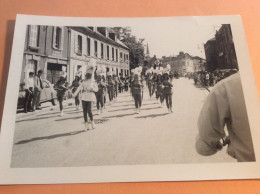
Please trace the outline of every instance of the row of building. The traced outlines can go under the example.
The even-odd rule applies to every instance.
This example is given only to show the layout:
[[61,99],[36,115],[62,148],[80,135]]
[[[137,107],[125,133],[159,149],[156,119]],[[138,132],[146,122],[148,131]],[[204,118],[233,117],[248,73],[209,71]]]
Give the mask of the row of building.
[[111,28],[103,27],[78,27],[56,26],[43,26],[31,25],[27,27],[24,51],[24,57],[22,66],[21,85],[23,85],[25,74],[27,69],[32,69],[36,74],[38,70],[43,70],[43,78],[54,84],[58,81],[61,71],[65,71],[67,74],[67,81],[71,84],[79,69],[81,69],[83,76],[91,58],[96,59],[97,65],[101,68],[105,68],[107,72],[113,69],[117,75],[121,74],[125,76],[129,75],[130,71],[129,66],[129,48],[118,39],[116,33]]
[[219,30],[217,31],[216,32],[215,37],[207,41],[204,45],[205,53],[206,57],[207,65],[206,67],[207,71],[212,72],[218,69],[218,70],[229,69],[238,69],[238,66],[236,54],[234,45],[232,33],[230,24],[222,24]]

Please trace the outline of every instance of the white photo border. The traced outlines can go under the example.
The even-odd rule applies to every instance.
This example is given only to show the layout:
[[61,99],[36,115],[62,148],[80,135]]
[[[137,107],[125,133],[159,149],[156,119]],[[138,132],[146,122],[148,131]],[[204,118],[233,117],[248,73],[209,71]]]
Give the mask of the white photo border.
[[[13,43],[12,52],[7,85],[5,102],[2,121],[0,140],[0,184],[44,184],[67,183],[87,183],[110,182],[136,182],[159,181],[179,181],[202,180],[244,179],[253,179],[260,178],[260,130],[258,130],[260,123],[260,107],[258,95],[246,40],[241,17],[237,15],[229,16],[207,16],[185,17],[138,18],[82,18],[41,16],[17,15]],[[16,112],[16,104],[18,96],[20,78],[22,65],[26,27],[28,25],[71,26],[130,26],[133,24],[148,22],[159,22],[162,20],[170,20],[184,22],[194,22],[200,25],[220,23],[221,24],[231,24],[232,32],[236,51],[247,110],[256,158],[256,162],[230,163],[177,164],[138,165],[100,166],[74,167],[36,168],[10,168],[15,126]]]

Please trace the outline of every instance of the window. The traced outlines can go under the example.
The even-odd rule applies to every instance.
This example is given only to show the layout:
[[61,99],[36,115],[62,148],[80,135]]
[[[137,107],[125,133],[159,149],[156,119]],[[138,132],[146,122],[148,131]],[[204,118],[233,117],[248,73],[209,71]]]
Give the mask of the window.
[[123,54],[124,53],[120,52],[120,61],[123,62]]
[[104,52],[103,43],[101,43],[101,58],[104,59]]
[[109,45],[107,45],[107,60],[109,60]]
[[112,61],[114,61],[114,48],[112,46]]
[[125,63],[126,59],[126,55],[124,54],[123,62],[124,61]]
[[91,52],[91,42],[90,38],[87,38],[87,56],[90,56]]
[[118,61],[118,49],[116,49],[116,61]]
[[129,58],[128,59],[128,54],[126,54],[126,62],[128,62]]
[[64,34],[63,33],[63,29],[60,27],[54,27],[53,36],[53,48],[58,49],[60,49],[60,51],[63,47],[63,38]]
[[94,55],[96,57],[98,57],[98,46],[97,41],[94,41],[95,52]]
[[77,37],[77,54],[82,54],[82,37],[83,36],[79,35]]
[[33,25],[32,24],[29,28],[29,46],[32,47],[39,47],[39,26]]

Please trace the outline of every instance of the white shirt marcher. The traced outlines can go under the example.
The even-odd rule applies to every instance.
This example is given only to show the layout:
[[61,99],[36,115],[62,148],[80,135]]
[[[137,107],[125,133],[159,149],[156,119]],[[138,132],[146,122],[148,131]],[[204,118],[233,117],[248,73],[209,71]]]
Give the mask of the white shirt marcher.
[[86,101],[90,101],[94,102],[96,101],[96,97],[94,92],[97,92],[98,90],[98,86],[96,82],[90,79],[88,80],[84,80],[77,89],[73,95],[74,98],[81,90],[81,100]]
[[226,124],[229,133],[230,141],[227,151],[229,155],[237,159],[238,162],[255,161],[255,157],[249,124],[245,103],[244,98],[242,87],[239,73],[236,73],[216,84],[212,91],[211,91],[204,104],[198,119],[198,124],[199,134],[197,138],[196,145],[196,149],[199,154],[206,156],[214,154],[217,152],[216,146],[220,139],[225,137],[224,127]]

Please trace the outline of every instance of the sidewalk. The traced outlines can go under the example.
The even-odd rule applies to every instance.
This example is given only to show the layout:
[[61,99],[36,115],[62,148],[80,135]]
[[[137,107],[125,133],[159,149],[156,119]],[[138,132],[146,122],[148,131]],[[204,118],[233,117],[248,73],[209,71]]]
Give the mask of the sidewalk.
[[[25,113],[24,114],[23,109],[17,109],[16,118],[17,119],[24,118],[36,115],[39,113],[45,112],[47,111],[51,111],[52,106],[53,107],[51,102],[46,102],[42,103],[40,107],[43,110],[36,110],[33,112],[29,112]],[[71,106],[72,106],[74,102],[74,98],[71,98],[63,101],[63,105],[64,107]],[[55,103],[56,103],[55,109],[59,108],[59,103],[56,99]]]

